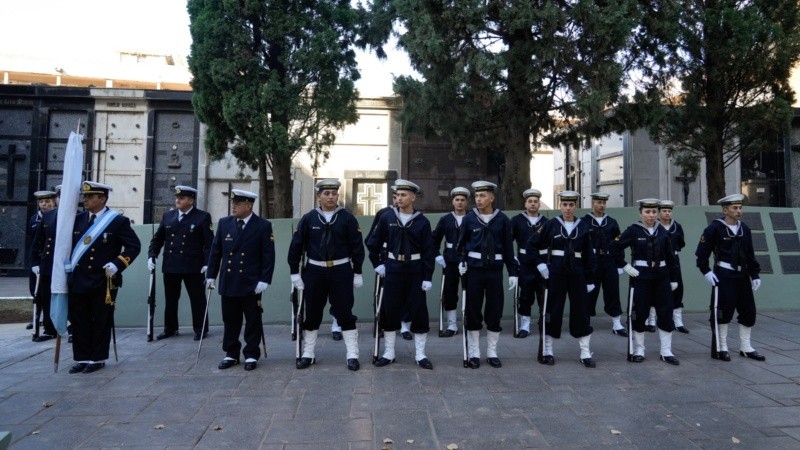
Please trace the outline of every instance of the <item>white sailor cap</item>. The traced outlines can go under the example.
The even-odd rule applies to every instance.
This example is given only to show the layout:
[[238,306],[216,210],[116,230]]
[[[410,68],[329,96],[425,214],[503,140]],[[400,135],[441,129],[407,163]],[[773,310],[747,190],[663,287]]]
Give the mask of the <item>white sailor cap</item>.
[[647,198],[643,199],[637,200],[637,204],[638,203],[640,208],[656,208],[659,206],[660,200],[655,198]]
[[407,190],[412,192],[416,194],[419,192],[420,188],[418,185],[410,181],[402,179],[397,179],[392,187],[395,192],[401,190]]
[[722,206],[726,206],[735,204],[739,204],[739,205],[743,204],[745,199],[745,195],[741,194],[732,194],[718,200],[717,203]]
[[187,186],[181,185],[177,185],[179,186],[175,186],[175,196],[184,196],[189,197],[196,198],[198,192],[197,189]]
[[676,204],[672,201],[668,200],[660,200],[658,204],[658,209],[673,209],[675,205]]
[[530,197],[534,197],[541,198],[542,194],[539,190],[531,188],[524,191],[522,195],[523,195],[524,200]]
[[458,195],[462,195],[468,198],[469,198],[471,194],[469,190],[467,188],[463,187],[454,187],[450,192],[450,197],[453,198]]
[[258,195],[252,192],[247,191],[238,189],[232,189],[230,193],[230,198],[235,202],[240,201],[244,201],[250,203],[254,203],[258,196]]
[[494,192],[497,187],[497,185],[493,183],[486,181],[474,181],[471,185],[475,192]]
[[592,200],[601,200],[606,201],[610,198],[610,194],[609,193],[601,192],[594,192],[596,193],[591,193],[590,196]]
[[577,202],[579,200],[580,196],[578,192],[570,190],[566,190],[559,192],[558,195],[561,201],[573,201]]
[[43,191],[37,191],[33,193],[34,197],[38,200],[55,198],[57,195],[57,193],[53,191],[45,190],[41,190]]
[[325,190],[338,190],[342,184],[336,179],[324,179],[317,182],[315,186],[316,193],[319,193]]
[[106,184],[89,181],[83,181],[81,189],[81,194],[101,194],[107,196],[109,192],[113,190],[111,186]]

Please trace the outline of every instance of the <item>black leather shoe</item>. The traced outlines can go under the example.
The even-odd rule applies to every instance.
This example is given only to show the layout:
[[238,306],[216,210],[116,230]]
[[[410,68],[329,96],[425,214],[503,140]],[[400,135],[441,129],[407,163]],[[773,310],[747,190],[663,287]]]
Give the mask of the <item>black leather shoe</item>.
[[82,373],[88,374],[89,373],[95,372],[99,370],[105,366],[105,362],[100,362],[96,363],[91,363],[87,364]]
[[647,332],[651,332],[652,333],[656,332],[657,328],[655,325],[646,325],[645,328]]
[[518,334],[514,337],[519,338],[525,338],[530,335],[530,332],[527,330],[519,330]]
[[332,331],[331,336],[333,340],[337,341],[341,341],[343,338],[342,332],[338,331]]
[[596,366],[596,364],[591,357],[589,358],[584,358],[580,359],[580,361],[585,367],[590,368],[595,368]]
[[543,357],[539,356],[539,362],[542,364],[547,365],[551,365],[551,366],[555,364],[554,356],[552,355],[544,355]]
[[612,333],[618,336],[625,337],[629,337],[629,335],[625,328],[621,328],[623,329],[612,329]]
[[480,367],[480,359],[476,357],[472,357],[468,359],[467,366],[468,367],[472,369],[476,369]]
[[[198,341],[201,339],[201,333],[199,332],[195,332],[193,339],[193,340]],[[208,333],[208,331],[204,331],[206,332],[202,333],[202,338],[203,338],[207,337]]]
[[502,364],[500,359],[496,357],[489,357],[488,359],[487,357],[487,362],[490,366],[494,368],[498,368],[502,367]]
[[629,360],[630,362],[635,363],[641,363],[645,360],[644,356],[640,355],[633,355]]
[[759,361],[765,361],[766,357],[761,354],[757,351],[753,350],[755,351],[749,352],[740,351],[740,356],[745,357]]
[[456,334],[456,330],[446,329],[439,333],[439,337],[452,337]]
[[180,333],[176,332],[178,331],[170,332],[165,331],[161,333],[155,338],[158,340],[160,340],[175,336],[176,336]]
[[71,374],[79,373],[84,371],[83,370],[88,366],[88,363],[77,363],[70,367],[69,372]]
[[676,327],[676,330],[681,333],[685,334],[689,334],[690,333],[688,329],[684,326],[679,326],[681,327]]
[[423,358],[415,363],[421,367],[421,368],[430,370],[434,369],[432,364],[427,358]]
[[392,360],[382,357],[381,357],[375,361],[374,360],[373,365],[377,367],[382,367],[386,366],[395,362],[395,359],[390,359]]
[[660,356],[660,359],[665,362],[672,365],[678,365],[680,364],[679,360],[676,357],[672,356],[662,356],[664,355]]
[[729,361],[731,361],[730,355],[728,351],[720,351],[716,353],[716,356],[712,351],[712,359],[715,359],[728,362]]
[[26,326],[26,330],[30,330],[33,329],[33,325],[32,323],[28,323]]
[[358,371],[360,368],[360,364],[357,358],[348,358],[347,361],[346,366],[347,364],[347,369],[353,371]]
[[313,364],[315,363],[315,358],[302,357],[297,360],[296,361],[296,368],[299,369],[305,369],[309,367]]
[[34,342],[44,342],[54,338],[55,336],[44,334],[41,335],[33,339]]
[[405,340],[412,340],[413,338],[413,336],[411,332],[409,331],[405,331],[401,333],[402,338]]
[[218,369],[223,370],[227,369],[234,366],[235,365],[239,364],[239,360],[237,359],[224,359],[218,364]]
[[249,371],[250,371],[254,370],[257,366],[257,361],[252,361],[250,362],[245,362],[244,365],[244,370]]

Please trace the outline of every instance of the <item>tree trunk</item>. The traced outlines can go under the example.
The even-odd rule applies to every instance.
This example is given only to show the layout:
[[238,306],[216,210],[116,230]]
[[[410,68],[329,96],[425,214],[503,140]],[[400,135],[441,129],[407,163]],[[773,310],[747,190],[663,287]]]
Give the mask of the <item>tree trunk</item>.
[[714,205],[721,198],[725,197],[725,170],[723,161],[722,148],[721,144],[719,145],[711,144],[706,150],[706,171],[707,193],[707,198],[709,205]]
[[269,199],[267,185],[268,178],[267,175],[267,163],[266,158],[260,158],[258,162],[259,196],[259,215],[264,218],[268,218],[272,217],[269,211]]
[[[293,182],[291,178],[291,159],[289,155],[279,154],[275,154],[272,158],[273,165],[272,170],[274,189],[274,218],[291,218],[293,214]],[[261,180],[264,185],[266,180]]]
[[505,164],[504,177],[502,183],[504,205],[504,209],[509,210],[514,210],[523,209],[524,203],[522,197],[522,192],[530,187],[531,183],[530,178],[530,146],[529,133],[526,125],[520,124],[514,126],[510,124],[511,127],[508,132],[508,141],[504,152]]

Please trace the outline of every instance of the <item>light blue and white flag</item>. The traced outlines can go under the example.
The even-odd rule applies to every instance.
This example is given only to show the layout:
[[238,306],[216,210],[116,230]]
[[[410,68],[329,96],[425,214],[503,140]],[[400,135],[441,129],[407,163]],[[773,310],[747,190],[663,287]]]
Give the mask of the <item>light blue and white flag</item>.
[[65,155],[61,194],[57,215],[57,223],[51,289],[51,310],[50,315],[56,329],[60,335],[67,335],[68,290],[66,266],[69,266],[72,249],[72,237],[76,213],[77,214],[82,176],[84,153],[82,142],[83,136],[72,131],[69,138]]

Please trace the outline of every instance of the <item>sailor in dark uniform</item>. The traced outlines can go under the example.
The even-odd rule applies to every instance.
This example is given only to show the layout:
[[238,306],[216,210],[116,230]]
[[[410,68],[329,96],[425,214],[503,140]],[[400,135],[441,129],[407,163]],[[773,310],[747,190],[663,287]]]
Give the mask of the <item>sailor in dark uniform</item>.
[[[231,215],[220,219],[212,245],[206,272],[206,288],[216,288],[215,280],[219,274],[219,291],[224,327],[223,346],[226,356],[217,367],[223,371],[239,363],[240,352],[245,358],[244,370],[254,370],[261,355],[259,344],[263,334],[261,297],[272,281],[275,262],[274,237],[271,223],[253,213],[253,206],[258,196],[254,193],[234,188],[231,192]],[[239,338],[244,317],[245,322],[244,337],[245,344],[243,349]]]
[[[645,349],[644,340],[645,330],[645,320],[651,307],[655,307],[657,315],[657,326],[659,330],[661,360],[673,365],[680,364],[671,351],[672,333],[675,327],[672,317],[672,292],[678,287],[677,278],[677,267],[669,233],[657,222],[659,199],[643,199],[639,201],[640,221],[628,227],[612,244],[612,254],[617,262],[617,266],[631,277],[630,283],[633,290],[633,307],[630,313],[634,332],[633,339],[634,347],[631,362],[640,363],[644,361]],[[625,263],[625,250],[631,247],[631,264]]]
[[[451,202],[454,210],[442,216],[433,231],[433,236],[436,253],[435,261],[442,267],[444,280],[442,291],[443,309],[446,315],[447,326],[440,337],[451,337],[455,335],[458,329],[457,324],[457,314],[458,290],[460,283],[460,277],[458,266],[461,260],[455,249],[463,220],[467,212],[467,207],[470,191],[463,187],[456,187],[450,191]],[[444,240],[444,253],[440,254],[441,244]]]
[[[670,240],[675,257],[675,262],[677,266],[677,277],[678,287],[672,292],[673,310],[673,319],[677,331],[688,335],[689,331],[684,325],[682,318],[684,287],[680,265],[679,253],[685,246],[684,231],[680,223],[673,219],[673,214],[674,202],[667,200],[661,200],[659,203],[659,224],[669,232]],[[655,308],[651,308],[648,324],[652,322],[655,325],[656,317]]]
[[91,373],[104,367],[108,354],[113,324],[114,304],[118,290],[122,285],[122,273],[140,253],[141,243],[131,227],[129,219],[109,209],[106,205],[112,186],[85,180],[81,185],[84,210],[75,217],[73,232],[73,249],[70,262],[67,266],[69,298],[68,315],[73,327],[73,357],[77,363],[70,368],[69,373]]
[[[714,333],[718,336],[719,347],[712,341],[712,358],[730,362],[727,344],[728,325],[732,319],[735,310],[738,314],[740,345],[740,356],[763,362],[766,358],[751,346],[751,332],[756,320],[756,307],[753,294],[761,287],[760,266],[754,255],[751,230],[741,219],[744,194],[732,194],[717,201],[722,207],[723,217],[715,220],[704,230],[696,250],[697,265],[706,279],[718,292],[718,307],[715,315],[714,306],[714,294],[712,290],[710,322]],[[716,257],[713,271],[709,264],[709,259],[712,254]],[[714,328],[718,326],[718,334]]]
[[[410,328],[415,344],[415,363],[425,369],[432,369],[433,365],[425,353],[426,340],[429,329],[429,317],[426,301],[426,292],[431,289],[435,261],[433,240],[430,222],[422,213],[413,208],[413,203],[419,190],[419,186],[407,180],[397,179],[394,185],[397,206],[382,215],[374,231],[366,243],[370,253],[370,260],[375,265],[375,272],[384,279],[384,291],[380,318],[385,340],[384,354],[373,364],[380,367],[393,363],[395,359],[395,348],[396,331],[400,328],[404,304],[411,320]],[[384,250],[384,244],[386,253],[385,263],[380,263],[380,255]]]
[[33,338],[34,342],[41,342],[51,339],[56,336],[56,330],[50,318],[50,285],[52,273],[52,248],[55,236],[55,213],[52,214],[51,223],[47,230],[44,229],[45,217],[55,210],[55,201],[57,197],[57,193],[53,191],[36,191],[33,196],[37,199],[38,212],[30,219],[29,226],[31,234],[31,241],[29,245],[33,286],[31,292],[33,300],[36,304],[37,314],[36,320],[42,320],[43,333]]
[[615,335],[627,337],[628,334],[621,322],[620,318],[622,311],[620,300],[619,276],[623,272],[617,268],[614,260],[610,254],[610,245],[620,234],[620,229],[616,220],[605,213],[606,204],[611,194],[601,192],[591,193],[592,212],[584,216],[583,220],[589,224],[592,246],[597,257],[597,268],[594,274],[594,279],[590,282],[595,285],[595,289],[588,293],[588,307],[591,318],[596,315],[596,306],[601,288],[603,292],[604,310],[612,319],[612,331]]
[[528,254],[526,246],[532,234],[539,232],[548,219],[539,214],[541,192],[536,189],[527,189],[523,193],[525,211],[511,218],[513,237],[517,245],[518,260],[520,264],[520,290],[517,313],[519,317],[519,334],[514,337],[525,338],[530,334],[531,312],[534,300],[538,298],[538,305],[541,310],[544,292],[544,280],[537,269],[534,257]]
[[[340,181],[332,179],[318,181],[315,187],[319,207],[304,215],[293,234],[288,253],[291,282],[296,288],[304,290],[305,319],[301,326],[303,333],[302,357],[295,362],[298,369],[304,369],[315,363],[315,344],[325,305],[330,301],[331,311],[341,328],[346,347],[346,364],[348,369],[354,371],[359,370],[358,331],[356,327],[357,317],[353,315],[354,296],[353,289],[363,286],[362,266],[365,254],[361,231],[354,215],[338,205]],[[300,274],[300,265],[303,254],[307,257],[305,266]]]
[[194,207],[198,190],[188,186],[175,186],[175,209],[165,212],[149,246],[148,255],[148,269],[154,272],[160,250],[164,247],[164,259],[162,265],[165,304],[164,319],[164,331],[156,337],[159,340],[178,335],[178,306],[181,293],[181,283],[185,286],[191,304],[194,340],[199,340],[202,333],[208,333],[208,322],[204,323],[205,299],[203,286],[205,277],[206,267],[213,238],[211,214]]
[[554,365],[553,340],[561,337],[562,318],[567,294],[570,301],[569,333],[577,339],[580,347],[580,362],[586,367],[596,367],[590,348],[590,340],[593,329],[590,324],[587,293],[592,291],[595,287],[592,282],[596,264],[596,258],[592,248],[588,224],[574,216],[580,194],[574,191],[563,191],[558,194],[561,215],[549,220],[539,233],[533,234],[527,245],[527,252],[534,255],[538,270],[547,283],[548,290],[547,307],[540,318],[539,325],[541,333],[542,321],[545,321],[545,333],[542,337],[542,354],[538,355],[539,362],[548,365]]
[[479,333],[485,321],[487,330],[487,361],[491,367],[498,368],[503,366],[497,354],[497,345],[502,328],[500,324],[504,307],[503,276],[502,269],[504,264],[508,272],[509,290],[516,290],[519,273],[519,264],[514,256],[514,252],[511,221],[501,210],[493,207],[497,185],[486,181],[477,181],[471,184],[475,194],[475,208],[464,218],[457,248],[463,262],[459,266],[460,273],[466,276],[467,289],[466,300],[466,321],[465,328],[469,334],[468,345],[468,368],[477,369],[480,365]]

